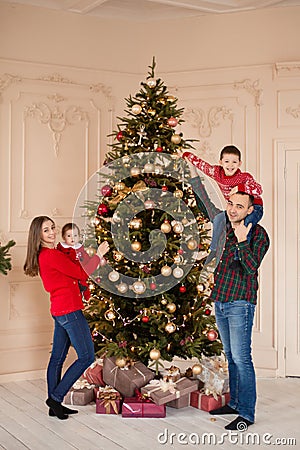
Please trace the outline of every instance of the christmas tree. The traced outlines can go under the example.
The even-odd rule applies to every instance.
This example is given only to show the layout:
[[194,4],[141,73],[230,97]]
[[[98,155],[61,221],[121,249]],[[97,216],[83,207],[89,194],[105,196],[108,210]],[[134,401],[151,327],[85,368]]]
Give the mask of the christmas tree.
[[3,275],[7,275],[8,271],[11,270],[12,266],[11,265],[11,258],[9,253],[8,253],[10,248],[15,245],[15,242],[12,240],[10,240],[5,246],[1,246],[1,242],[0,245],[0,271]]
[[216,355],[221,353],[221,343],[218,337],[209,294],[211,286],[209,281],[202,283],[199,277],[209,245],[209,225],[197,206],[196,198],[188,182],[190,176],[189,167],[178,155],[178,151],[192,147],[192,141],[184,139],[182,133],[176,132],[176,128],[182,123],[183,108],[176,107],[178,99],[171,95],[161,79],[155,79],[155,63],[154,58],[146,79],[137,94],[126,99],[126,117],[119,117],[118,129],[111,135],[113,142],[106,156],[105,166],[97,175],[97,199],[85,201],[85,246],[90,255],[94,253],[97,244],[106,239],[110,245],[110,251],[101,262],[101,267],[92,275],[90,284],[91,296],[85,307],[85,313],[91,329],[97,355],[105,354],[117,356],[119,366],[124,365],[127,358],[148,363],[149,359],[157,362],[159,358],[170,361],[176,356],[186,358]]

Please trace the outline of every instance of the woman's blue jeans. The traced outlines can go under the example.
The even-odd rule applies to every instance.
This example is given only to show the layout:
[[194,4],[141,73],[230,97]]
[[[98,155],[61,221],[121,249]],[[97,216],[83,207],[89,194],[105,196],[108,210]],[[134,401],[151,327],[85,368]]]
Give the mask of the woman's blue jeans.
[[254,423],[255,415],[256,393],[256,378],[251,353],[251,341],[253,322],[255,310],[255,305],[243,300],[236,301],[224,303],[220,302],[215,302],[215,313],[217,325],[228,362],[230,393],[230,399],[229,406],[237,410],[240,416]]
[[[62,402],[66,394],[72,386],[79,378],[87,367],[93,363],[94,359],[94,346],[88,324],[81,310],[80,310],[61,316],[53,316],[54,322],[55,323],[53,340],[52,351],[47,371],[48,396],[59,402]],[[61,379],[63,365],[71,345],[73,346],[77,354],[78,358],[67,370]]]

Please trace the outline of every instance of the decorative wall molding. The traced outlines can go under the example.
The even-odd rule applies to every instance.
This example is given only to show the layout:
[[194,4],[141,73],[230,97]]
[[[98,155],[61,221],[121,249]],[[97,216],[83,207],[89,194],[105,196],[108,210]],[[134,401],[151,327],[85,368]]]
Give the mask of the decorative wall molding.
[[184,113],[184,118],[192,127],[197,128],[199,134],[202,138],[211,136],[213,129],[220,126],[220,120],[228,120],[233,122],[233,114],[231,109],[227,109],[224,105],[220,107],[213,107],[209,109],[207,113],[201,108],[186,108],[186,111]]
[[7,89],[11,84],[21,82],[22,80],[23,79],[19,76],[14,75],[6,73],[1,77],[0,78],[0,99],[1,101],[1,96],[5,89]]
[[82,107],[72,105],[63,110],[56,106],[53,108],[49,105],[43,102],[39,102],[25,108],[24,113],[25,118],[28,117],[37,118],[41,124],[48,125],[48,127],[52,133],[54,144],[55,155],[58,157],[59,153],[59,146],[63,132],[70,126],[74,125],[80,121],[85,121],[87,126],[89,119],[88,113],[81,108]]
[[282,77],[289,77],[300,76],[300,62],[286,62],[284,63],[275,63],[274,68],[274,75],[279,78]]
[[252,83],[250,79],[245,79],[245,80],[233,83],[233,88],[236,89],[245,89],[248,93],[254,97],[254,101],[256,106],[260,106],[262,103],[262,98],[261,100],[262,94],[262,90],[259,86],[259,79],[258,79],[253,82]]
[[286,108],[286,113],[292,116],[293,118],[298,119],[300,116],[300,105],[298,105],[298,106],[294,108],[290,106]]

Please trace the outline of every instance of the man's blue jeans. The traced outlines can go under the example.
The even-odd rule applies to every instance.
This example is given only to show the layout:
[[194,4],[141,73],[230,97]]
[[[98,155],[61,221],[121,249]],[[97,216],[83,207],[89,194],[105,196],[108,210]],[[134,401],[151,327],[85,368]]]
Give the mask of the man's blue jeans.
[[237,410],[242,417],[254,423],[255,414],[256,394],[256,378],[251,353],[251,339],[254,315],[256,306],[244,300],[239,300],[231,302],[223,303],[219,302],[215,302],[215,312],[217,325],[228,362],[230,393],[230,399],[229,406]]
[[[48,396],[59,402],[63,401],[65,395],[82,374],[87,367],[94,362],[94,347],[89,327],[82,311],[79,310],[68,314],[60,316],[53,316],[55,324],[53,340],[52,351],[47,371]],[[78,358],[67,370],[61,379],[63,364],[65,360],[69,349],[72,344],[77,354]]]

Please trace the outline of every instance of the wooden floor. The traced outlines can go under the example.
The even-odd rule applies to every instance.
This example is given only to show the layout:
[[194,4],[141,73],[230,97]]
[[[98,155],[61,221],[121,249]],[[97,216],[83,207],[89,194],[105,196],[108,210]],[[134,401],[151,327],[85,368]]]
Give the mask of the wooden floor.
[[[191,407],[178,410],[168,407],[166,419],[135,419],[95,414],[95,404],[79,407],[80,413],[63,421],[48,416],[45,402],[45,380],[18,381],[0,384],[0,449],[14,450],[23,449],[40,450],[45,449],[68,450],[74,449],[87,450],[92,449],[102,450],[127,449],[131,450],[167,448],[171,449],[198,448],[210,448],[217,447],[223,449],[255,448],[260,449],[281,446],[288,448],[300,448],[300,379],[258,379],[258,398],[256,424],[250,427],[246,432],[223,435],[225,425],[235,416],[219,417],[215,419],[207,413]],[[203,433],[210,433],[210,442],[207,436]],[[275,439],[280,439],[280,443]]]

